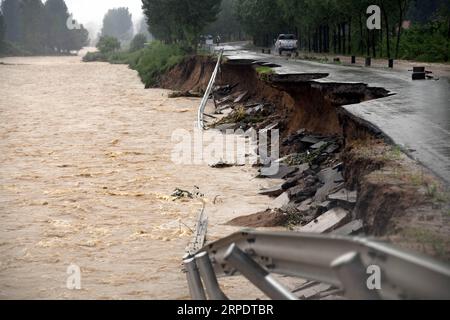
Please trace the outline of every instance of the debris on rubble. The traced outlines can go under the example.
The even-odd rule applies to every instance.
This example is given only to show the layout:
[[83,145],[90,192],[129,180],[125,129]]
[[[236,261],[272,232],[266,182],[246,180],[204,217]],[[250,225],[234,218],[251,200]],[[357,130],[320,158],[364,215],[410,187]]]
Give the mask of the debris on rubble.
[[314,199],[310,198],[308,199],[307,199],[302,202],[301,202],[300,206],[297,207],[297,210],[300,212],[305,212],[309,211],[312,206],[313,200]]
[[317,282],[307,282],[306,284],[295,290],[294,289],[294,293],[299,299],[304,300],[312,300],[317,298],[320,294],[324,292],[328,292],[329,290],[333,289],[333,286],[331,285],[326,284]]
[[338,235],[349,236],[359,232],[364,229],[363,221],[358,219],[353,221],[352,221],[341,227],[337,229],[332,232],[333,234]]
[[[275,198],[266,211],[233,220],[230,224],[248,227],[282,225],[283,221],[288,228],[303,232],[316,232],[321,233],[339,230],[339,234],[352,234],[360,231],[362,227],[357,222],[351,223],[351,213],[357,202],[357,192],[347,190],[343,176],[344,165],[339,159],[339,155],[343,147],[342,137],[335,135],[328,135],[313,133],[305,129],[301,129],[283,138],[281,144],[283,157],[279,159],[274,159],[269,156],[259,155],[260,173],[257,178],[274,179],[280,179],[284,182],[260,190],[258,194]],[[263,134],[275,129],[284,130],[285,122],[276,115],[276,106],[262,101],[252,101],[248,91],[235,91],[236,86],[223,85],[215,88],[214,95],[216,108],[216,114],[223,114],[210,127],[221,131],[241,129],[246,130],[253,128]],[[233,165],[225,163],[219,163],[217,167],[227,167]],[[278,167],[275,173],[264,169]],[[265,147],[259,140],[259,147]]]
[[302,232],[317,233],[325,233],[333,230],[345,223],[347,218],[349,217],[349,212],[342,208],[335,208],[328,211],[307,225],[296,229],[296,231]]
[[222,160],[220,160],[216,162],[208,165],[212,168],[220,169],[233,167],[240,166],[244,166],[244,164],[232,163],[226,162]]
[[309,198],[314,197],[320,185],[318,180],[317,177],[313,176],[309,176],[308,178],[304,179],[296,186],[290,189],[289,190],[290,198],[296,202],[302,202]]
[[248,91],[244,91],[246,92],[242,92],[238,93],[238,95],[234,101],[232,102],[234,103],[238,103],[242,102],[247,95],[248,95]]
[[344,183],[345,181],[342,175],[342,173],[337,170],[329,169],[325,169],[317,175],[319,179],[323,184],[323,186],[317,190],[317,192],[315,196],[315,200],[321,202],[326,200],[329,194],[335,192],[344,187]]
[[281,195],[284,191],[282,185],[278,185],[273,187],[267,188],[260,190],[259,194],[262,195],[264,195],[272,197],[277,197]]
[[196,98],[201,98],[203,97],[203,93],[202,92],[188,91],[173,91],[175,92],[169,93],[168,97],[171,98],[189,97]]
[[283,179],[288,176],[300,170],[296,167],[289,166],[282,164],[280,164],[278,168],[274,174],[269,174],[264,172],[264,170],[261,170],[259,177],[274,179]]
[[287,181],[281,185],[281,190],[283,190],[285,191],[294,187],[298,184],[298,183],[304,176],[303,172],[299,173],[298,171],[293,177],[287,179]]
[[355,191],[348,191],[347,189],[343,189],[335,193],[328,196],[328,199],[342,202],[346,202],[354,205],[357,201],[357,192]]
[[239,128],[245,131],[253,127],[257,123],[259,123],[265,119],[266,119],[267,115],[273,107],[272,105],[263,104],[259,104],[253,107],[246,107],[241,104],[228,104],[223,107],[219,105],[219,106],[216,110],[216,114],[222,114],[227,113],[225,116],[211,124],[210,128],[218,129],[216,128],[222,124],[235,123],[234,130]]
[[215,94],[225,96],[230,94],[234,88],[235,88],[240,84],[238,83],[237,83],[233,85],[230,85],[216,86],[213,91],[214,93]]
[[267,209],[267,210],[250,215],[239,217],[232,220],[226,223],[226,225],[243,227],[250,228],[254,228],[275,227],[283,225],[287,222],[288,216],[282,210],[276,209]]
[[194,186],[194,190],[193,191],[189,191],[178,188],[177,187],[171,195],[172,198],[173,196],[173,201],[174,201],[185,198],[191,199],[198,198],[203,198],[204,196],[205,195],[201,193],[199,188],[198,186]]
[[193,199],[194,197],[194,196],[191,192],[177,188],[176,188],[174,192],[170,195],[173,197],[174,197],[174,201],[183,198],[188,198]]
[[290,202],[290,197],[288,192],[283,192],[279,197],[274,200],[270,206],[271,209],[280,209],[289,204]]
[[226,133],[227,130],[233,130],[235,129],[237,125],[234,123],[225,123],[227,124],[222,124],[215,126],[215,129],[220,131],[224,133]]
[[311,149],[315,150],[320,149],[324,149],[325,146],[328,146],[328,143],[324,141],[321,141],[311,146]]

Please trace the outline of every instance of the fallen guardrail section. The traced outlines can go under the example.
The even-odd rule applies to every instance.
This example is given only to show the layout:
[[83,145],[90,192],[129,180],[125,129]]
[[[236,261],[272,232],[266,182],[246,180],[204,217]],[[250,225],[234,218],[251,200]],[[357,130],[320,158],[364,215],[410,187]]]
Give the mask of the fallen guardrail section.
[[205,128],[204,119],[204,114],[206,106],[207,103],[211,95],[219,70],[223,54],[223,50],[221,50],[219,54],[217,62],[214,70],[206,90],[204,95],[200,103],[200,105],[198,111],[198,128],[202,130],[206,129]]
[[193,239],[189,244],[186,249],[186,257],[191,257],[202,248],[205,244],[208,225],[208,218],[205,212],[205,202],[203,206],[198,215]]
[[[450,299],[450,266],[429,258],[409,253],[395,248],[390,245],[364,238],[290,232],[272,233],[247,231],[235,234],[206,246],[193,255],[187,256],[184,262],[191,297],[195,300],[223,300],[227,298],[219,286],[218,277],[242,275],[269,297],[276,300],[295,300],[299,298],[275,279],[275,274],[310,280],[332,285],[342,290],[344,298],[366,300],[389,299]],[[381,277],[381,287],[371,291],[367,284],[370,276],[367,269],[371,267],[379,268]]]

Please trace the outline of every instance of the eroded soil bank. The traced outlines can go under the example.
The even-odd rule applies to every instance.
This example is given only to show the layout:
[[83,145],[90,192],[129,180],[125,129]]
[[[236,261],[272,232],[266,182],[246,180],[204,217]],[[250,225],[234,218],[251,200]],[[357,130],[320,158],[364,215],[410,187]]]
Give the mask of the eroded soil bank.
[[[236,109],[232,120],[237,121],[235,128],[247,129],[251,126],[261,130],[276,121],[281,132],[283,141],[291,139],[301,129],[318,134],[340,136],[343,142],[343,148],[335,161],[343,161],[345,183],[347,190],[356,190],[358,195],[356,205],[352,213],[354,219],[361,219],[364,223],[365,234],[379,237],[393,242],[401,246],[446,260],[450,259],[450,199],[448,191],[444,185],[426,169],[412,160],[398,147],[394,145],[378,130],[347,113],[341,106],[385,97],[391,93],[381,88],[374,88],[364,84],[319,83],[311,81],[324,75],[282,76],[257,71],[256,65],[234,64],[224,62],[221,67],[221,72],[218,79],[218,85],[230,86],[235,98],[244,92],[246,105],[265,103],[272,107],[271,111],[263,116],[240,117],[236,118]],[[168,89],[202,91],[207,86],[205,75],[210,75],[215,63],[214,58],[204,57],[190,57],[183,63],[171,70],[162,80],[161,84]],[[273,221],[286,222],[278,214],[268,211],[267,218],[270,222],[264,221],[263,213],[234,220],[233,224],[249,226],[261,226],[272,225]],[[292,145],[283,144],[282,156],[292,153]]]

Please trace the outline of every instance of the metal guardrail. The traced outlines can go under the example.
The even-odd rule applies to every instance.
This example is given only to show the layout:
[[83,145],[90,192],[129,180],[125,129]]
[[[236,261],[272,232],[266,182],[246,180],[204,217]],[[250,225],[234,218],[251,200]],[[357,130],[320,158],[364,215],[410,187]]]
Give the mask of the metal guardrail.
[[195,229],[195,233],[192,241],[191,241],[186,249],[186,254],[185,258],[189,258],[194,256],[196,252],[198,252],[205,244],[208,225],[208,218],[205,211],[205,203],[203,203],[203,206],[198,215]]
[[[335,235],[305,234],[293,232],[277,233],[247,232],[237,233],[199,249],[205,242],[207,219],[203,208],[199,215],[194,240],[187,249],[184,264],[191,297],[195,300],[223,300],[228,299],[219,286],[218,277],[231,276],[241,274],[269,297],[275,299],[294,300],[298,298],[275,279],[272,274],[285,275],[329,284],[341,289],[346,297],[352,299],[450,299],[450,266],[432,259],[403,251],[387,244],[363,238],[347,237]],[[217,63],[198,110],[198,128],[204,130],[204,112],[217,76],[223,54],[223,49],[219,55]],[[367,285],[369,275],[366,270],[370,266],[377,266],[381,271],[381,290],[370,290]]]
[[204,113],[207,102],[209,99],[214,85],[216,80],[221,61],[223,54],[223,50],[221,50],[218,57],[217,63],[214,70],[206,90],[204,95],[201,101],[198,112],[198,128],[202,130],[206,129],[205,128],[204,121]]
[[[387,244],[363,238],[289,232],[281,233],[266,233],[249,231],[236,234],[208,245],[202,249],[192,258],[184,261],[187,271],[187,277],[192,298],[196,300],[211,299],[226,299],[218,284],[217,277],[241,274],[272,299],[296,299],[296,297],[273,278],[272,273],[327,283],[343,290],[345,297],[352,299],[450,299],[450,267],[438,261],[397,249]],[[378,266],[381,271],[381,290],[370,290],[366,284],[370,275],[367,271],[368,266]]]

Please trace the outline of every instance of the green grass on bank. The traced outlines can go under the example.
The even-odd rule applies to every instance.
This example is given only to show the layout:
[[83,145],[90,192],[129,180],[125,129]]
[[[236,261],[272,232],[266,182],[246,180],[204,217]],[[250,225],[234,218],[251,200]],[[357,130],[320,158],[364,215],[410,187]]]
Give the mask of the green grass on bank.
[[177,64],[181,62],[186,55],[186,52],[179,45],[167,45],[160,42],[152,42],[148,47],[134,52],[127,51],[101,52],[89,52],[83,59],[83,61],[88,62],[99,61],[108,62],[114,64],[127,64],[132,69],[137,71],[142,81],[146,87],[156,86],[161,76]]
[[256,71],[260,74],[265,75],[272,74],[274,72],[272,68],[265,66],[260,66],[256,68]]

